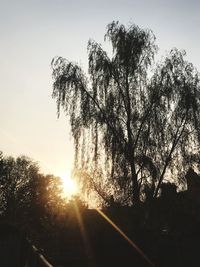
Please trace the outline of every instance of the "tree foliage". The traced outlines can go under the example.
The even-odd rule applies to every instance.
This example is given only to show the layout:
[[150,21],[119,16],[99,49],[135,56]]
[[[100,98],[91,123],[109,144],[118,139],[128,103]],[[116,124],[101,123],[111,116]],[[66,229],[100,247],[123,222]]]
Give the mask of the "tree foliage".
[[2,153],[0,163],[0,212],[3,217],[14,222],[25,222],[38,221],[48,219],[62,208],[61,187],[61,183],[60,178],[50,175],[44,175],[39,172],[39,166],[29,158],[24,156],[17,157],[16,159],[12,157],[4,157]]
[[53,85],[53,98],[57,100],[58,116],[62,107],[70,119],[72,133],[75,141],[76,155],[75,161],[76,169],[81,175],[83,187],[89,190],[95,190],[102,197],[104,201],[109,203],[109,199],[114,196],[114,200],[124,204],[137,203],[147,187],[151,195],[157,196],[161,184],[166,175],[174,171],[178,177],[186,163],[190,164],[199,143],[199,103],[200,99],[199,82],[199,74],[193,66],[184,59],[185,53],[173,48],[165,59],[154,67],[154,57],[157,50],[154,34],[149,30],[142,29],[135,25],[131,25],[127,28],[118,22],[108,24],[105,39],[111,43],[112,49],[111,58],[103,49],[101,45],[92,40],[88,41],[88,76],[77,64],[60,57],[53,59],[52,63],[54,84]]

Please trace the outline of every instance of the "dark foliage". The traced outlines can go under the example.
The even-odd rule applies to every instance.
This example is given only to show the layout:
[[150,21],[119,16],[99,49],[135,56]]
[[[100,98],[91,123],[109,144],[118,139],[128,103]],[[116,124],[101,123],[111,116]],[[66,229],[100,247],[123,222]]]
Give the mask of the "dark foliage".
[[[60,192],[58,179],[50,175],[46,176],[40,174],[37,165],[31,160],[24,157],[13,158],[1,156],[1,191],[0,244],[2,254],[0,264],[6,264],[21,259],[24,263],[19,266],[24,266],[26,258],[31,265],[33,260],[24,238],[25,233],[29,240],[39,248],[41,253],[55,266],[128,266],[132,263],[139,267],[146,267],[151,265],[144,258],[122,235],[118,230],[94,209],[90,209],[77,197],[65,204],[59,196]],[[186,178],[188,190],[177,194],[175,185],[170,183],[162,184],[162,192],[160,197],[145,202],[133,207],[114,205],[101,211],[123,231],[129,239],[133,241],[154,264],[161,267],[174,266],[197,266],[200,262],[198,256],[198,241],[200,237],[199,225],[200,203],[199,193],[200,189],[200,176],[190,168],[187,173]],[[8,257],[11,249],[13,253],[13,260]],[[26,194],[21,192],[25,185]],[[14,192],[9,188],[13,184]],[[13,209],[8,208],[14,202]],[[147,158],[146,162],[150,164]]]
[[58,116],[62,107],[70,119],[72,132],[75,142],[76,153],[75,168],[85,190],[90,193],[96,191],[105,204],[109,204],[110,197],[113,196],[114,201],[124,205],[138,203],[140,199],[144,199],[148,190],[148,197],[157,197],[161,185],[164,179],[173,173],[174,181],[180,184],[184,169],[188,164],[195,164],[197,156],[199,141],[199,126],[200,98],[199,75],[193,65],[185,60],[185,52],[174,48],[168,54],[162,61],[153,68],[153,61],[157,48],[155,44],[155,37],[151,31],[142,29],[135,25],[131,25],[127,28],[118,22],[113,22],[107,26],[105,37],[111,44],[113,50],[110,58],[101,45],[92,40],[88,41],[88,60],[89,66],[88,75],[75,63],[66,60],[60,57],[53,59],[52,63],[54,84],[53,85],[53,98],[57,100]]
[[24,156],[17,157],[16,159],[12,157],[4,157],[1,153],[0,168],[0,215],[3,220],[18,224],[22,224],[26,228],[30,228],[43,225],[50,224],[57,213],[62,212],[63,206],[65,203],[61,197],[61,183],[60,178],[52,175],[44,175],[39,172],[39,166],[29,158]]

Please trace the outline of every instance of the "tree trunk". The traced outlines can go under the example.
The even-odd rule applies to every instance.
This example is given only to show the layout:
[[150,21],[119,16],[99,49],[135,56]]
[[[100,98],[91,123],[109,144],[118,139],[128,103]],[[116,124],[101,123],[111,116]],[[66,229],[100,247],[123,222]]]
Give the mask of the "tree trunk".
[[134,165],[133,158],[130,163],[131,164],[131,168],[132,182],[132,193],[133,193],[132,197],[133,205],[136,206],[137,206],[140,201],[139,185],[138,184],[137,176],[135,168],[135,163]]

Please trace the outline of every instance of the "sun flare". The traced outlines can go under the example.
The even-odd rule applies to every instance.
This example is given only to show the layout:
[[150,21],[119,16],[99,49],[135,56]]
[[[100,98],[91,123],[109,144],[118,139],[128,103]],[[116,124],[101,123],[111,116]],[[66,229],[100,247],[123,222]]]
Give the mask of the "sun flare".
[[61,175],[63,189],[63,193],[64,197],[65,197],[69,198],[78,193],[78,186],[76,182],[71,176],[70,172],[68,173],[63,174],[65,175]]

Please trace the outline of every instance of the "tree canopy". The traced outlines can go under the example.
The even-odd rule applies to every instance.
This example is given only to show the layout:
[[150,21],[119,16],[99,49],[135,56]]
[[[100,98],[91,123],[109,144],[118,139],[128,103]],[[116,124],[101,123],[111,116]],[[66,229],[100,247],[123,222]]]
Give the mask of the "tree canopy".
[[64,201],[61,196],[62,189],[60,178],[52,175],[44,175],[39,172],[39,168],[37,164],[29,158],[25,156],[20,156],[16,158],[12,157],[5,157],[1,152],[0,165],[0,215],[9,221],[16,222],[30,223],[33,221],[45,221],[48,217],[48,220],[55,214],[62,210]]
[[194,164],[197,156],[199,141],[199,121],[200,97],[199,74],[192,64],[185,60],[185,52],[174,48],[168,54],[160,63],[154,64],[154,57],[157,51],[157,47],[155,43],[155,37],[151,30],[141,28],[134,24],[127,27],[114,21],[108,25],[104,41],[110,41],[112,48],[112,53],[110,57],[100,44],[90,39],[88,43],[88,74],[84,73],[80,66],[61,57],[52,59],[53,77],[53,98],[57,100],[58,116],[62,108],[70,118],[71,128],[75,143],[75,166],[82,182],[83,188],[89,192],[96,191],[108,205],[111,200],[123,204],[129,204],[138,203],[144,194],[153,197],[157,196],[162,182],[170,173],[174,173],[173,177],[180,178],[186,164]]

